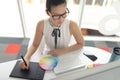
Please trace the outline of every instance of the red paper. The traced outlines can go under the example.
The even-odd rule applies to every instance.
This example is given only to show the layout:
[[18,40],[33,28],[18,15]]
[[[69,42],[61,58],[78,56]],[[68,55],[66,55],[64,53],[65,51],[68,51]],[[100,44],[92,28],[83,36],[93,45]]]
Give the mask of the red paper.
[[8,44],[8,45],[5,51],[6,54],[18,54],[20,50],[21,46],[21,44]]

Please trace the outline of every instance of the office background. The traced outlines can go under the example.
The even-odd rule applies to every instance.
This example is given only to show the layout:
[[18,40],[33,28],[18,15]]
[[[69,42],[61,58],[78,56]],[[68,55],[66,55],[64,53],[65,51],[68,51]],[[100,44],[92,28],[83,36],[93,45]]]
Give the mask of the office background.
[[[104,49],[108,51],[112,51],[112,48],[118,46],[120,46],[120,5],[120,0],[67,0],[68,2],[68,7],[70,11],[70,13],[68,17],[67,18],[71,19],[77,22],[80,27],[81,27],[84,38],[86,42],[85,46],[91,46],[98,47],[102,49]],[[0,11],[1,9],[0,18],[0,35],[1,39],[6,38],[20,38],[24,39],[29,38],[27,39],[32,38],[35,32],[36,25],[39,20],[43,19],[48,17],[45,12],[45,0],[1,0],[0,3]],[[28,41],[27,43],[30,41],[28,40],[26,41]],[[3,50],[2,47],[1,49]],[[3,57],[2,55],[1,58]],[[13,58],[15,58],[14,56]]]

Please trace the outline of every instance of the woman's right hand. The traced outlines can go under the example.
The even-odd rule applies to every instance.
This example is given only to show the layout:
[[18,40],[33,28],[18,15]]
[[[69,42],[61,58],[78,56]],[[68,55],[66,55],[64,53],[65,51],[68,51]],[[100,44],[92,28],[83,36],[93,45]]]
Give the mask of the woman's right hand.
[[27,64],[27,67],[23,61],[20,61],[19,66],[22,70],[29,70],[29,60],[25,59],[25,60]]

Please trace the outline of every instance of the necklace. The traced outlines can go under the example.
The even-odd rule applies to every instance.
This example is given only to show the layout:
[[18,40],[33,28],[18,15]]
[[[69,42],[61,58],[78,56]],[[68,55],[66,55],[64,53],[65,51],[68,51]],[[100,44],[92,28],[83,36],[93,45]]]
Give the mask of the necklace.
[[55,26],[49,18],[49,22],[51,26],[51,27],[56,28],[60,28],[60,26]]

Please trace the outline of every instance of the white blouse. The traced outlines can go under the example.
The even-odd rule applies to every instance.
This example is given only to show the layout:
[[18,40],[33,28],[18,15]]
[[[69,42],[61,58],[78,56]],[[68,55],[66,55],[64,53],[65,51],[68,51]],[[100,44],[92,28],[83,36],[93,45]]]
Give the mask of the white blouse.
[[[57,40],[57,48],[61,48],[68,47],[68,46],[70,42],[71,36],[69,26],[70,21],[69,21],[67,18],[59,28],[60,30],[60,38],[58,35]],[[45,19],[44,24],[44,31],[43,32],[44,38],[46,45],[47,49],[50,50],[55,49],[55,37],[53,36],[52,35],[53,30],[59,27],[56,27],[52,26],[49,20],[50,19]]]

